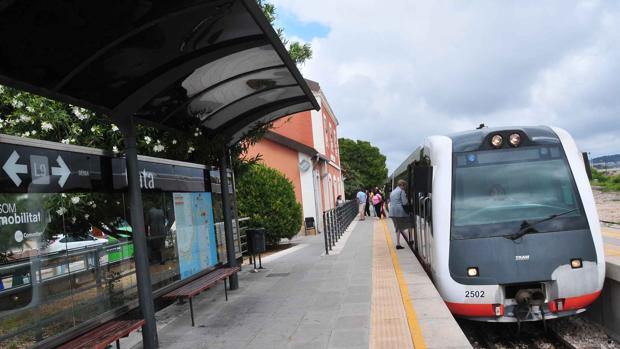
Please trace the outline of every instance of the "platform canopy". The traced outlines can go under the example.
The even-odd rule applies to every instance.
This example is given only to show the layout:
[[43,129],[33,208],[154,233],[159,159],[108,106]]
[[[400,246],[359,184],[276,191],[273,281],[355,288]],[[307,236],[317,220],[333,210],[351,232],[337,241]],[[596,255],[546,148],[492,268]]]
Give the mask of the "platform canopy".
[[232,145],[253,128],[292,113],[319,108],[316,100],[273,29],[254,0],[227,0],[219,1],[197,0],[154,1],[142,0],[7,0],[0,3],[0,83],[106,114],[117,120],[133,116],[137,122],[164,129],[186,130],[199,122],[211,132],[225,135]]

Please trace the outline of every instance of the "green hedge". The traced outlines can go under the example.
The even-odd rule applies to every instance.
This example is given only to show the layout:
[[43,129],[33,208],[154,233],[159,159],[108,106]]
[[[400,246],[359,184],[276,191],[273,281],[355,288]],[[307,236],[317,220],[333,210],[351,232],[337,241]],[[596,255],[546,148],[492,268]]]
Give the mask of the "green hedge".
[[603,172],[597,171],[596,169],[592,169],[592,173],[593,177],[591,184],[595,186],[601,187],[602,191],[620,191],[620,175],[616,175],[612,176],[607,175]]
[[299,232],[302,222],[302,208],[296,199],[292,182],[279,171],[260,164],[255,164],[239,178],[237,197],[240,215],[250,217],[250,227],[262,227],[266,229],[266,240],[269,245],[277,245],[282,238],[290,239]]

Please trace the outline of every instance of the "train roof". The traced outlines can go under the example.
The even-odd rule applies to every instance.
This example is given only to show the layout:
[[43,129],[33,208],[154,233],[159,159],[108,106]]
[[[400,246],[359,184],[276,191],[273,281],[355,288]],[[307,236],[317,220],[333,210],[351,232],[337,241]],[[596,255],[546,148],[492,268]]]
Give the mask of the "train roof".
[[[526,135],[533,143],[544,144],[559,143],[559,138],[551,128],[547,126],[508,126],[504,127],[486,127],[479,129],[471,130],[444,135],[452,140],[452,152],[462,152],[478,150],[483,142],[490,134],[504,132],[519,131]],[[391,179],[396,175],[405,171],[407,167],[414,159],[421,149],[418,146],[415,151],[410,154],[392,173],[388,178]]]
[[455,133],[447,135],[452,141],[452,148],[453,152],[461,152],[478,150],[483,142],[490,134],[502,132],[519,131],[523,133],[534,143],[559,143],[559,138],[551,128],[547,126],[509,126],[507,127],[486,127],[479,129]]

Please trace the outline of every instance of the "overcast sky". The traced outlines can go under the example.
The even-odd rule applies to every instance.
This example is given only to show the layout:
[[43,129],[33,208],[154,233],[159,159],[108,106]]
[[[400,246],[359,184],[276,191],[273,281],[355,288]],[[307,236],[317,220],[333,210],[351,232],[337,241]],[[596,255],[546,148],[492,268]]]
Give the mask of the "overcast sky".
[[366,0],[273,0],[279,15],[278,23],[291,38],[312,43],[314,58],[300,68],[305,77],[319,82],[340,123],[339,137],[368,140],[386,154],[390,172],[427,136],[472,129],[482,122],[490,126],[523,125],[550,125],[565,128],[575,137],[579,147],[595,156],[620,153],[620,1],[494,1],[392,0],[386,3]]

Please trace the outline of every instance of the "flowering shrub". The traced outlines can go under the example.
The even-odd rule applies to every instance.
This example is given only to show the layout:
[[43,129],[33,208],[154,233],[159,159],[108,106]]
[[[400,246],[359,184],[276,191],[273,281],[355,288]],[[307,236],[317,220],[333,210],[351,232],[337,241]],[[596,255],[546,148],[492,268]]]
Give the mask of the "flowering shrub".
[[[57,142],[111,150],[115,153],[121,153],[124,145],[119,127],[104,116],[79,107],[55,101],[11,88],[0,86],[0,133]],[[196,161],[206,160],[211,156],[208,149],[201,153],[196,154],[196,150],[204,141],[202,136],[203,132],[198,125],[185,134],[175,133],[169,131],[165,132],[149,127],[138,125],[138,138],[139,154],[172,158],[179,160]]]

